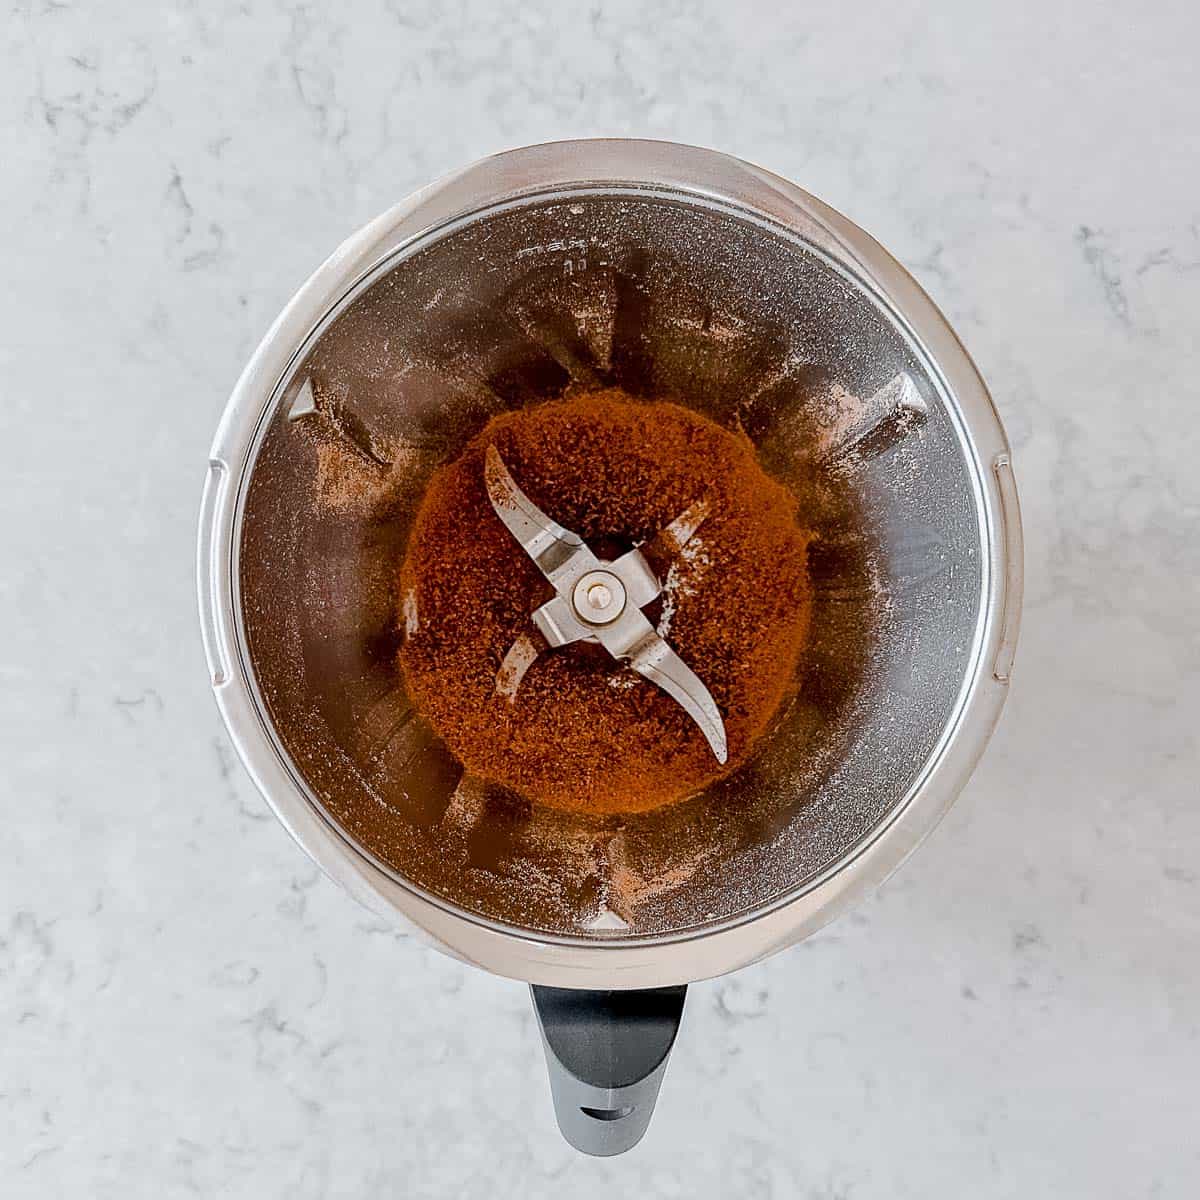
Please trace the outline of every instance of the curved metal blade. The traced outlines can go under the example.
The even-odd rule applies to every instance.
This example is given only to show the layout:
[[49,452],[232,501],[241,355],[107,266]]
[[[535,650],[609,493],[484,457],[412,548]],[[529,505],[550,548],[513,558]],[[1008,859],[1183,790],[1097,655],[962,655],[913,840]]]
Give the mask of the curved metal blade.
[[710,513],[710,501],[706,498],[701,498],[693,503],[678,517],[656,535],[652,542],[660,546],[665,553],[678,553],[694,535]]
[[640,548],[634,548],[608,564],[608,568],[619,577],[626,590],[627,603],[639,609],[650,603],[662,593],[663,586],[658,575]]
[[558,588],[565,578],[593,568],[599,562],[579,535],[558,524],[541,511],[521,490],[512,477],[494,445],[488,445],[485,458],[485,485],[494,511],[551,584]]
[[[702,498],[693,503],[669,524],[660,530],[637,549],[617,560],[619,565],[635,554],[653,576],[663,578],[676,558],[710,514],[711,508],[708,498]],[[660,586],[649,599],[653,599],[661,590]]]
[[[718,761],[724,765],[728,756],[726,733],[722,717],[708,689],[665,640],[658,636],[648,619],[638,612],[645,629],[638,629],[641,636],[627,651],[618,655],[634,670],[668,694],[685,710],[702,731]],[[605,640],[603,634],[599,637],[603,645]]]
[[547,644],[539,632],[535,631],[533,635],[522,633],[514,641],[505,655],[495,676],[495,692],[509,701],[514,701],[522,680],[541,652],[547,648]]
[[633,548],[608,565],[622,580],[625,586],[629,602],[642,609],[662,593],[663,585],[661,581],[674,559],[693,536],[709,514],[710,504],[705,497],[691,505],[669,524],[639,547]]
[[551,649],[584,640],[594,640],[593,630],[578,620],[570,603],[558,593],[532,613],[532,624]]

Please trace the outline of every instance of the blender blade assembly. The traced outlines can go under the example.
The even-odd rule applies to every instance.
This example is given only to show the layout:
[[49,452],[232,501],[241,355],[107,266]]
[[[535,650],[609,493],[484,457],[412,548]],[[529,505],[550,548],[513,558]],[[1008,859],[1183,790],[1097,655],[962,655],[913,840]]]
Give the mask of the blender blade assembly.
[[497,691],[514,697],[520,680],[540,652],[579,642],[599,643],[615,658],[661,689],[683,708],[703,733],[716,759],[723,764],[729,756],[724,721],[707,687],[658,632],[642,610],[662,593],[664,587],[654,566],[682,548],[707,516],[707,502],[698,500],[643,547],[636,547],[612,561],[599,558],[579,535],[552,520],[527,497],[514,480],[495,446],[487,447],[484,482],[495,513],[554,588],[557,594],[530,614],[534,633],[520,635],[506,655],[497,674]]

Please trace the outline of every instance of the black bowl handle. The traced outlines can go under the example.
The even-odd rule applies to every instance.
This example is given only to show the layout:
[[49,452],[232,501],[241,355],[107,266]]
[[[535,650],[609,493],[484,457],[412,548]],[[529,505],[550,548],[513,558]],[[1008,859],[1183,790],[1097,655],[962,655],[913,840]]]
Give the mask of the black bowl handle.
[[531,993],[542,1036],[558,1125],[565,1139],[578,1150],[593,1156],[610,1156],[626,1152],[638,1142],[647,1130],[682,1015],[687,985],[633,991],[591,991],[531,985]]

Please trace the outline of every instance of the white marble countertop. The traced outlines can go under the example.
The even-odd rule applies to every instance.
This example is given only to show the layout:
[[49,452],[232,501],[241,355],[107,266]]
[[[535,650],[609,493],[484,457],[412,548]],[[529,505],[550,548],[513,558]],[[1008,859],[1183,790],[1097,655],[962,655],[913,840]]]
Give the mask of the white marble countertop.
[[[1200,1072],[1200,751],[1200,419],[1200,153],[1196,56],[1200,23],[1193,3],[834,5],[781,18],[782,5],[497,3],[187,4],[10,4],[0,54],[5,287],[0,292],[0,540],[0,680],[0,1192],[9,1200],[55,1197],[587,1197],[1192,1198],[1200,1191],[1196,1088]],[[193,611],[193,538],[206,450],[232,381],[285,299],[343,235],[418,185],[484,153],[528,142],[601,133],[661,137],[721,147],[792,177],[870,230],[903,259],[946,310],[988,378],[1015,446],[1027,534],[1027,607],[1013,696],[988,755],[948,820],[876,900],[800,947],[726,980],[696,986],[651,1134],[623,1160],[585,1160],[558,1139],[525,989],[442,958],[386,930],[308,866],[234,762],[208,689]]]

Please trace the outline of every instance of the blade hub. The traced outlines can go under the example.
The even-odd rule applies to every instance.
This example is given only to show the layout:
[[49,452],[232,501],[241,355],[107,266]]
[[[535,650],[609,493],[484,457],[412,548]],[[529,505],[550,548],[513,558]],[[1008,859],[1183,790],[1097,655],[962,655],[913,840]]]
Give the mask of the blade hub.
[[591,570],[582,575],[572,590],[572,606],[579,619],[587,624],[600,626],[609,625],[620,617],[626,606],[627,594],[623,583],[617,575],[607,570]]

